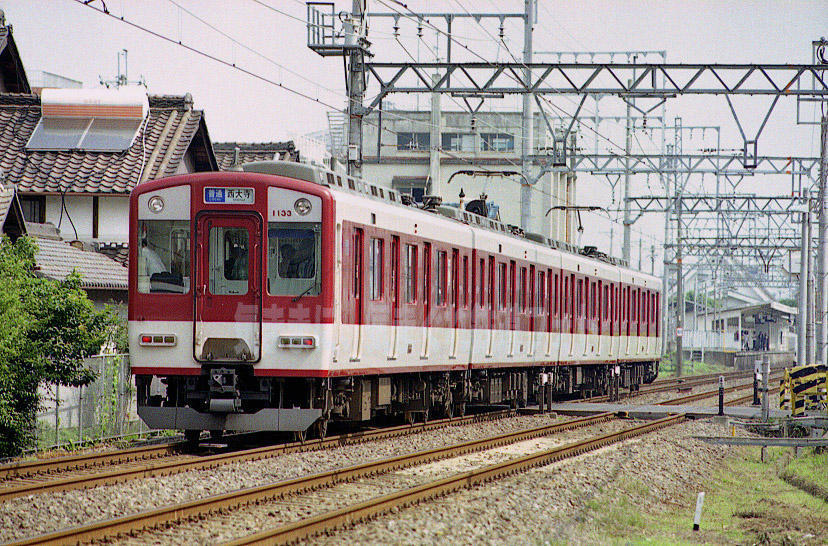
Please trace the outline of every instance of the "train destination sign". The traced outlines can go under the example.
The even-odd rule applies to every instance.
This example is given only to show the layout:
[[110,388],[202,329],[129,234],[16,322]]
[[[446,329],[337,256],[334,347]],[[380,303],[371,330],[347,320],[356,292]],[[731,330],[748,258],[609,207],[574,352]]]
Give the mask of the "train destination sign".
[[253,204],[255,201],[255,190],[251,188],[223,187],[204,187],[204,202],[210,204]]

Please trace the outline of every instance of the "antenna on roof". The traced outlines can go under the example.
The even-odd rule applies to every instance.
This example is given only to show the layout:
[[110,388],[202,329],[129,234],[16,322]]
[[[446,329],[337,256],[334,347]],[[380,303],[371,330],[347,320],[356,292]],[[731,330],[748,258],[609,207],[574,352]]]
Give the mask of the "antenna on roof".
[[[138,80],[129,81],[128,76],[128,49],[122,49],[117,55],[118,72],[116,78],[113,80],[104,80],[102,76],[99,75],[99,80],[100,84],[108,88],[120,88],[121,86],[136,85],[140,85],[146,88],[147,86],[146,81],[143,75],[140,76]],[[122,58],[123,60],[123,73],[122,70]]]

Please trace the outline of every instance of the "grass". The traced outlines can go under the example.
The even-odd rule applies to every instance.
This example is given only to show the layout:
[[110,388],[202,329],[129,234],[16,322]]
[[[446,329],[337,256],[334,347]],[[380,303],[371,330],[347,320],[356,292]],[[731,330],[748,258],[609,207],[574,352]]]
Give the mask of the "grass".
[[824,485],[828,456],[804,449],[798,459],[791,459],[791,449],[769,449],[764,463],[759,460],[759,448],[737,448],[714,476],[706,479],[702,488],[706,491],[700,532],[692,531],[696,493],[683,494],[678,505],[650,498],[645,483],[638,479],[627,478],[619,481],[611,491],[604,492],[588,501],[572,542],[610,544],[821,544],[828,542],[828,503],[783,481],[777,474],[786,471],[795,472],[802,477]]
[[[719,364],[712,364],[704,362],[696,362],[684,359],[683,366],[682,376],[704,375],[714,373],[727,373],[735,370]],[[676,374],[675,365],[672,356],[663,358],[659,368],[659,377],[674,377]]]

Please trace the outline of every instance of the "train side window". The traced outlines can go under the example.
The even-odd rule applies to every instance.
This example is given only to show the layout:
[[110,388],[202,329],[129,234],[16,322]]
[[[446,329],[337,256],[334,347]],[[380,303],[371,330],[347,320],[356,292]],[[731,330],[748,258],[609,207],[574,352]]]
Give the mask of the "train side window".
[[546,302],[546,277],[545,272],[541,271],[538,274],[537,289],[536,312],[536,316],[542,317],[544,314]]
[[468,256],[463,256],[462,275],[460,279],[461,286],[462,300],[462,304],[463,308],[469,308],[469,289],[468,285],[469,281],[469,260]]
[[577,279],[577,286],[576,299],[577,305],[576,315],[579,319],[584,316],[584,289],[583,285],[584,283],[583,279]]
[[447,253],[444,251],[437,251],[436,276],[436,280],[435,305],[445,305],[447,300]]
[[603,319],[605,320],[609,319],[609,309],[610,305],[609,298],[609,289],[608,285],[603,285],[603,296],[602,303],[603,315]]
[[[321,261],[321,229],[319,223],[301,223],[269,222],[268,227],[268,293],[274,295],[319,295],[321,291],[321,280],[319,276]],[[355,275],[355,284],[359,276]]]
[[590,319],[594,321],[597,317],[596,292],[596,283],[591,281],[590,284],[590,293],[589,297],[590,313]]
[[384,241],[379,238],[371,238],[369,249],[368,264],[368,278],[369,284],[368,288],[369,298],[372,300],[380,300],[383,296],[383,291]]
[[554,292],[554,298],[552,301],[552,311],[557,319],[560,314],[560,281],[559,274],[554,274],[554,275],[552,288]]
[[526,268],[521,266],[520,271],[518,293],[518,307],[521,312],[525,312],[526,308]]
[[190,285],[190,222],[185,220],[144,220],[139,222],[138,269],[137,286],[139,293],[188,293]]
[[499,309],[505,309],[507,305],[507,265],[504,263],[500,263],[498,269],[498,294],[497,296]]
[[405,264],[403,270],[403,279],[404,301],[407,303],[415,303],[417,299],[417,245],[406,244]]
[[479,294],[478,303],[480,308],[484,308],[486,301],[485,295],[486,289],[486,266],[484,258],[480,258],[479,263],[478,284]]

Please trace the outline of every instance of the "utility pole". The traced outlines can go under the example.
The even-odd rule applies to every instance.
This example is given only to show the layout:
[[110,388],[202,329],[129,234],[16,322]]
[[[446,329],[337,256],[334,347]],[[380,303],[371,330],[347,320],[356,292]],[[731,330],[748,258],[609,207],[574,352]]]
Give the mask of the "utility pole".
[[826,345],[828,341],[828,325],[826,321],[828,313],[828,194],[826,187],[826,159],[828,142],[826,142],[828,130],[828,116],[823,115],[821,121],[821,138],[818,195],[818,248],[816,270],[816,310],[815,314],[816,326],[816,357],[814,363],[826,364]]
[[805,210],[802,212],[800,264],[799,292],[798,301],[797,347],[797,364],[801,366],[807,364],[807,346],[806,341],[807,337],[808,309],[808,304],[807,299],[808,289],[810,242],[810,204],[808,198],[805,201]]
[[[365,92],[365,70],[364,61],[365,53],[362,48],[355,48],[350,50],[348,68],[348,126],[347,171],[350,176],[361,177],[362,157],[362,124],[364,113],[363,101]],[[364,0],[353,0],[351,19],[344,22],[344,26],[346,46],[358,44],[364,37]]]
[[676,216],[677,221],[676,236],[676,281],[677,291],[676,304],[677,308],[676,321],[676,377],[682,376],[683,360],[683,337],[684,315],[684,295],[683,280],[682,247],[682,192],[677,183]]
[[[533,108],[534,96],[527,92],[522,98],[521,151],[522,172],[520,218],[521,226],[525,231],[530,231],[532,188],[530,184],[531,176],[531,157],[533,146]],[[524,26],[524,39],[523,62],[526,66],[523,70],[523,78],[528,85],[531,80],[532,74],[528,66],[532,61],[532,51],[533,47],[532,38],[536,0],[524,0],[525,13]]]
[[[633,100],[629,97],[625,99],[626,107],[626,127],[625,152],[624,193],[623,239],[622,257],[628,263],[630,263],[631,257],[631,204],[628,198],[630,197],[630,162],[632,131],[631,122],[631,106],[630,101]],[[628,86],[632,86],[632,80],[628,80]],[[635,55],[633,58],[635,63]]]

